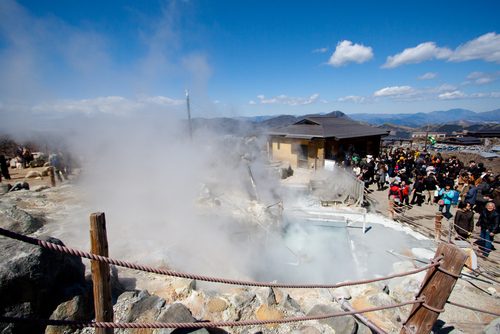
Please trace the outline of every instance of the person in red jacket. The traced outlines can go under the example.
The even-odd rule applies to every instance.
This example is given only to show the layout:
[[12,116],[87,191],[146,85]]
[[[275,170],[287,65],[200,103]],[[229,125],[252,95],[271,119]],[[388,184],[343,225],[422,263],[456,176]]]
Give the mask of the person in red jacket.
[[401,204],[404,205],[408,206],[409,204],[409,200],[410,188],[409,186],[405,181],[401,181],[400,190]]
[[394,216],[395,212],[399,210],[399,208],[401,205],[401,191],[400,187],[398,183],[392,183],[389,189],[388,197],[389,203],[389,213],[392,219]]

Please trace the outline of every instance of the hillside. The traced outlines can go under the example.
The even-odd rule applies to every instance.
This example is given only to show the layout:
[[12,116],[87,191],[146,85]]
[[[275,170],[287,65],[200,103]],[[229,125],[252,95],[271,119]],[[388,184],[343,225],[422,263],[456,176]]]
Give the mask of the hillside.
[[242,134],[254,134],[265,133],[268,129],[286,126],[306,117],[319,116],[323,116],[346,117],[361,122],[376,126],[391,131],[391,135],[408,139],[413,131],[425,130],[450,133],[466,131],[478,131],[497,126],[500,121],[500,109],[479,113],[470,110],[462,109],[452,109],[445,111],[435,111],[428,113],[402,114],[346,114],[340,111],[335,111],[325,114],[309,114],[296,116],[290,115],[245,117],[233,118],[214,118],[210,119],[200,118],[193,119],[193,128],[207,127],[214,130],[219,133]]
[[365,122],[376,125],[381,125],[385,123],[389,123],[393,124],[413,127],[417,128],[429,124],[444,124],[456,122],[478,123],[493,122],[500,122],[500,109],[479,113],[465,109],[451,109],[444,111],[435,111],[427,113],[421,113],[405,114],[401,113],[397,114],[388,114],[380,113],[376,114],[368,113],[351,114],[349,115],[352,119]]

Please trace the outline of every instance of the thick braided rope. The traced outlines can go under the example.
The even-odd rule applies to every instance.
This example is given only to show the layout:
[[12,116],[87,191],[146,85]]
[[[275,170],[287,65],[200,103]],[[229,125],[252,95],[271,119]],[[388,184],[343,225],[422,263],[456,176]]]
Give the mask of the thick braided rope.
[[234,327],[250,326],[276,324],[281,324],[314,320],[318,320],[336,317],[345,316],[378,311],[388,309],[400,307],[412,304],[419,304],[423,303],[424,299],[416,299],[418,300],[404,302],[392,305],[368,308],[354,311],[341,312],[312,316],[307,316],[293,317],[282,319],[256,320],[236,321],[207,322],[165,323],[158,322],[148,323],[126,323],[104,322],[89,322],[62,320],[50,320],[28,319],[0,316],[0,322],[17,323],[41,323],[45,325],[60,326],[68,326],[80,328],[88,327],[101,328],[122,328],[126,329],[131,328],[180,328],[184,329],[199,328]]
[[135,264],[119,260],[90,253],[34,238],[23,235],[0,228],[0,235],[35,245],[55,251],[106,263],[122,267],[158,274],[176,277],[191,279],[216,283],[220,283],[247,286],[286,288],[337,288],[347,286],[366,284],[409,275],[421,272],[433,267],[439,266],[442,256],[433,259],[432,263],[414,270],[398,273],[383,277],[371,279],[344,282],[332,284],[287,284],[267,282],[261,282],[238,280],[220,278],[186,273],[173,271]]
[[466,265],[464,266],[469,269],[469,270],[475,274],[486,278],[496,283],[499,283],[500,285],[500,281],[497,280],[489,275],[485,275],[485,274],[474,269]]
[[[497,260],[500,259],[500,255],[494,253],[493,254],[491,249],[489,250],[485,247],[478,244],[476,244],[470,247],[477,247],[481,252],[486,251],[490,251],[489,256],[490,258],[488,259],[493,258]],[[457,234],[457,236],[459,239],[467,242],[469,243],[471,242],[467,239]]]
[[500,313],[498,313],[491,311],[480,309],[465,305],[457,303],[451,301],[447,301],[448,304],[456,306],[462,308],[466,309],[483,313],[490,314],[495,316],[500,317]]

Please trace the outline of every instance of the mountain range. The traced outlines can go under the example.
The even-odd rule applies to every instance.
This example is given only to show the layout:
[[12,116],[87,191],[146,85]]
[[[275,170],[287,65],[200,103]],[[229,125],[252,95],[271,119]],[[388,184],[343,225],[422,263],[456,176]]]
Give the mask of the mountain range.
[[417,113],[409,114],[405,113],[395,114],[387,114],[379,113],[380,114],[365,113],[353,114],[347,115],[351,118],[358,121],[369,123],[373,125],[381,125],[386,123],[417,128],[428,125],[444,124],[460,122],[466,124],[492,122],[500,122],[500,109],[480,113],[465,109],[451,109],[444,111],[435,111],[427,113]]
[[340,111],[335,111],[325,114],[310,114],[297,116],[289,115],[224,118],[213,118],[209,119],[201,118],[193,118],[193,124],[194,128],[207,126],[219,132],[232,133],[241,133],[242,131],[248,133],[262,133],[269,129],[288,125],[310,116],[322,116],[345,117],[361,122],[389,130],[398,137],[409,137],[413,131],[424,130],[443,132],[449,133],[456,132],[460,132],[464,130],[473,131],[477,131],[487,127],[500,127],[500,109],[484,112],[476,112],[465,109],[452,109],[444,111],[435,111],[427,113],[415,113],[411,114],[405,113],[395,114],[373,113],[346,114]]

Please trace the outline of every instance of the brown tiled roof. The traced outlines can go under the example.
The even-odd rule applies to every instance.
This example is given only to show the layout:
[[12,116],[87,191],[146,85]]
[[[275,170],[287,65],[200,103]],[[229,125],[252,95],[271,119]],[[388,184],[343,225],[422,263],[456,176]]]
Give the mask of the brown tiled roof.
[[381,129],[354,121],[346,117],[327,117],[316,116],[314,117],[307,117],[291,125],[274,129],[268,133],[271,135],[276,135],[291,138],[303,138],[307,139],[316,138],[332,138],[341,139],[362,137],[375,136],[383,136],[388,135],[389,131]]

